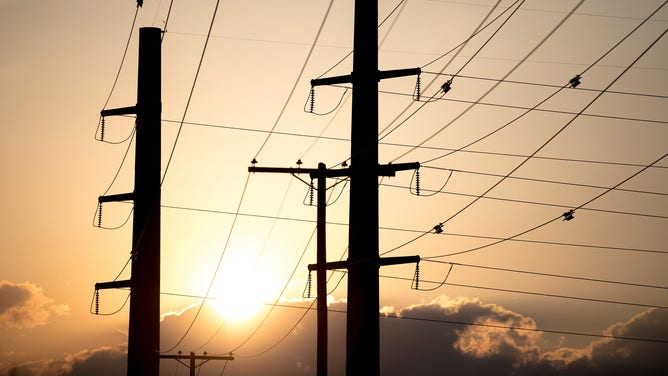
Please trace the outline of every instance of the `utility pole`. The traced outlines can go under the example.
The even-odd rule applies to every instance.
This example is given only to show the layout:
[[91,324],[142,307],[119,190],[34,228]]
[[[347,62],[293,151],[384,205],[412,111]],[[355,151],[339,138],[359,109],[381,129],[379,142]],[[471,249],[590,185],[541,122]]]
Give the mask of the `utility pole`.
[[134,210],[132,246],[131,280],[96,283],[96,290],[110,288],[131,288],[128,345],[128,375],[159,375],[160,271],[160,222],[161,148],[161,32],[160,28],[146,27],[139,30],[139,48],[137,102],[136,106],[101,111],[101,117],[117,115],[136,114],[136,148],[134,192],[116,195],[102,196],[98,199],[100,206],[103,202],[134,200]]
[[[319,163],[317,169],[262,167],[251,166],[247,169],[250,172],[286,173],[295,174],[308,173],[312,179],[318,179],[317,194],[317,247],[316,264],[308,264],[308,271],[317,271],[317,376],[323,376],[327,375],[328,330],[327,307],[326,270],[349,268],[354,262],[349,261],[327,262],[326,251],[326,178],[350,176],[350,169],[327,170],[324,163]],[[395,171],[411,169],[419,169],[420,164],[416,163],[391,164],[378,166],[378,174],[382,176],[395,176]],[[378,265],[391,265],[407,263],[418,263],[420,260],[419,256],[404,256],[398,257],[379,258]]]
[[333,177],[348,176],[348,169],[327,170],[325,163],[319,163],[317,169],[288,168],[258,167],[252,166],[248,168],[248,172],[264,172],[297,174],[306,173],[310,174],[311,179],[318,179],[317,192],[317,238],[316,265],[313,270],[317,271],[316,279],[317,287],[317,376],[326,376],[328,364],[327,359],[328,327],[327,308],[326,267],[326,198],[325,194],[327,189],[326,184],[326,178]]
[[379,266],[392,264],[400,259],[381,261],[379,255],[378,178],[380,174],[378,160],[378,83],[380,79],[420,74],[420,68],[388,71],[378,71],[378,35],[377,31],[378,17],[378,0],[355,1],[353,71],[351,75],[311,80],[312,86],[340,83],[352,83],[353,87],[351,131],[350,200],[349,223],[349,257],[346,264],[348,269],[348,307],[346,337],[346,365],[347,375],[380,375],[379,293]]
[[[204,364],[211,360],[234,360],[234,356],[231,355],[227,356],[209,356],[205,351],[204,355],[195,355],[194,351],[187,355],[181,355],[181,351],[176,355],[160,355],[159,357],[162,359],[175,359],[180,363],[188,367],[190,376],[196,376],[195,370],[200,367]],[[186,364],[180,360],[188,359],[190,363]],[[196,365],[196,360],[201,360],[203,361]]]

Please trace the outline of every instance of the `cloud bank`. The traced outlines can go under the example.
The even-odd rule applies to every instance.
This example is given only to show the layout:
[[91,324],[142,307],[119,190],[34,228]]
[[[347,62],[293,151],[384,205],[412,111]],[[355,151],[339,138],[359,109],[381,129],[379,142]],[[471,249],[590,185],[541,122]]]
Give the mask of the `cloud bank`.
[[55,304],[53,299],[47,297],[39,286],[29,282],[21,283],[14,283],[3,279],[0,283],[0,329],[20,329],[37,327],[46,324],[51,317],[66,315],[69,311],[69,306],[62,304]]
[[[382,376],[417,375],[423,376],[448,374],[465,375],[555,375],[559,376],[602,375],[668,375],[668,344],[664,343],[607,338],[597,338],[581,349],[562,346],[547,349],[543,347],[543,332],[510,328],[536,328],[538,324],[532,318],[498,305],[471,298],[450,298],[442,296],[432,301],[401,308],[385,307],[381,319],[381,372]],[[245,375],[314,375],[316,371],[316,333],[315,312],[308,313],[298,325],[293,326],[303,310],[283,308],[275,311],[263,330],[235,352],[236,359],[228,364],[222,361],[208,362],[197,371],[200,376],[219,375],[224,367],[226,376]],[[80,352],[56,361],[50,360],[21,365],[10,370],[0,371],[0,375],[125,375],[126,360],[125,345]],[[668,339],[668,310],[650,309],[609,327],[601,334],[632,338]],[[220,327],[207,320],[216,318],[206,315],[180,350],[190,351],[190,343],[203,344],[206,340],[209,353],[223,353],[230,349],[229,343],[240,344],[254,328],[223,326],[218,335],[211,337]],[[346,303],[340,302],[329,305],[329,375],[345,375],[345,315]],[[180,338],[198,308],[192,307],[181,312],[166,315],[162,323],[161,336],[163,343],[173,344]],[[162,360],[161,375],[187,374],[188,370],[174,361]],[[461,323],[474,323],[478,325],[465,325]]]

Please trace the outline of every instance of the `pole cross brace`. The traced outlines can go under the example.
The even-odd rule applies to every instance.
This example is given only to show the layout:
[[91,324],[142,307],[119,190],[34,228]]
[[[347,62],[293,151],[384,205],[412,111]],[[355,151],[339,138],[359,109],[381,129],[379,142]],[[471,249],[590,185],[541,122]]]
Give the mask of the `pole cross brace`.
[[[377,74],[377,80],[379,81],[383,79],[401,77],[421,74],[421,69],[419,68],[396,69],[396,70],[381,71],[379,70]],[[318,86],[331,85],[345,83],[353,83],[353,73],[348,75],[336,76],[325,78],[311,79],[311,86]]]

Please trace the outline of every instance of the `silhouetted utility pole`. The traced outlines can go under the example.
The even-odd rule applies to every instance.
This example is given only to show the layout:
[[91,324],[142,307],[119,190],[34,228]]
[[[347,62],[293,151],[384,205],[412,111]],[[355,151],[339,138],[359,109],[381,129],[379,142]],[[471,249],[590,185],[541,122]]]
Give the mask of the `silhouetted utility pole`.
[[384,263],[379,259],[378,208],[378,178],[380,174],[378,160],[378,81],[387,78],[420,74],[420,68],[378,72],[378,58],[377,54],[378,40],[377,28],[378,20],[378,0],[356,1],[355,2],[353,71],[352,75],[311,80],[313,86],[348,82],[353,84],[351,139],[349,234],[348,283],[348,302],[346,352],[346,369],[348,375],[380,375],[379,348],[380,344],[379,329],[379,266],[389,264],[390,260]]
[[158,375],[159,371],[160,273],[160,239],[161,129],[161,29],[148,27],[140,29],[139,38],[138,82],[136,106],[101,111],[101,117],[116,115],[136,114],[136,147],[134,192],[124,194],[99,197],[99,203],[114,201],[134,200],[133,236],[131,258],[131,280],[96,283],[96,290],[102,289],[127,287],[131,288],[129,323],[127,375]]
[[[182,355],[181,355],[180,351],[178,355],[160,355],[159,357],[163,359],[174,359],[181,363],[189,368],[189,376],[196,376],[195,370],[200,367],[204,364],[211,360],[234,360],[234,356],[231,355],[227,356],[211,356],[206,354],[206,352],[202,355],[195,355],[194,351],[187,355]],[[189,364],[186,364],[180,360],[185,359],[189,360]],[[201,360],[203,361],[196,365],[196,360]]]
[[316,267],[311,269],[309,265],[309,270],[317,270],[317,375],[322,376],[327,375],[327,350],[328,334],[327,311],[326,267],[326,198],[325,194],[327,189],[326,184],[326,178],[348,176],[348,169],[328,170],[324,163],[319,163],[317,169],[258,167],[252,166],[248,168],[248,172],[260,172],[283,173],[297,174],[306,173],[310,174],[311,179],[318,179],[317,192],[317,244]]

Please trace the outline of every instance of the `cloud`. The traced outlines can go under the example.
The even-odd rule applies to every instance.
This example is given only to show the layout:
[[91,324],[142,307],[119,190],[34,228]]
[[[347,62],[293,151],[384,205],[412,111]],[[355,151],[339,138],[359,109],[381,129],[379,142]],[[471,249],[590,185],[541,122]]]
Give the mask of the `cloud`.
[[30,282],[18,283],[2,280],[0,283],[0,328],[12,328],[17,329],[37,327],[46,324],[51,317],[66,315],[69,311],[69,306],[62,304],[55,304],[54,300],[44,295],[44,291],[38,286]]
[[120,376],[126,374],[127,344],[122,344],[115,346],[107,346],[91,350],[84,350],[74,354],[68,354],[61,359],[44,359],[36,361],[27,362],[4,370],[0,370],[0,376],[87,376],[91,375],[102,376]]
[[[538,331],[519,331],[509,327],[536,328],[537,324],[532,318],[499,305],[472,298],[450,298],[442,296],[432,301],[400,308],[384,307],[380,320],[381,346],[381,375],[386,376],[413,375],[427,376],[447,374],[470,375],[553,375],[557,376],[612,375],[668,375],[668,362],[664,356],[667,344],[619,339],[600,338],[581,348],[543,348],[543,334]],[[280,307],[275,309],[270,318],[249,342],[235,351],[235,359],[227,364],[223,361],[210,361],[198,371],[201,376],[218,375],[225,366],[225,374],[230,376],[277,375],[313,375],[316,369],[316,313],[311,311],[295,326],[305,310],[293,308]],[[59,360],[47,360],[23,364],[0,375],[52,375],[75,376],[91,374],[102,375],[125,375],[127,346],[121,345],[84,351],[68,355]],[[252,324],[224,323],[211,311],[205,308],[184,342],[175,350],[191,351],[206,342],[206,347],[194,351],[220,354],[238,346],[255,330],[260,318]],[[668,339],[668,314],[666,310],[651,309],[608,327],[603,334],[623,337]],[[329,305],[329,345],[328,358],[330,375],[345,375],[345,344],[346,302],[335,302]],[[161,324],[162,350],[175,344],[192,322],[198,307],[191,307],[165,316]],[[162,374],[187,373],[186,367],[170,360],[162,360],[161,365]],[[289,305],[306,308],[310,302],[296,302]]]

